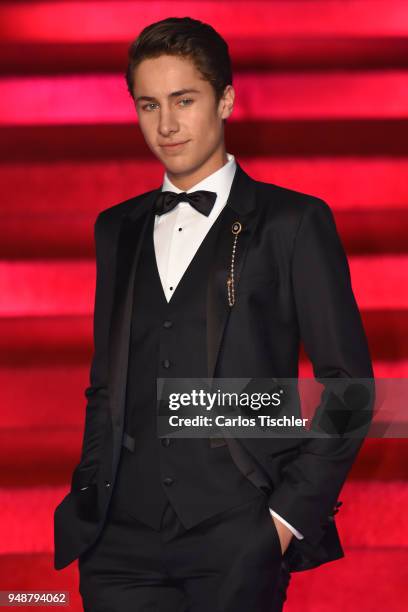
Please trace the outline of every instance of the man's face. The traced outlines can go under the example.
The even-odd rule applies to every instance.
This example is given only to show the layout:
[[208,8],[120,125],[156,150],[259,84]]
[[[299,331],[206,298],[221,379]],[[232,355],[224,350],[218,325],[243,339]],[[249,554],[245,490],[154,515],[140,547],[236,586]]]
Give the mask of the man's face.
[[190,59],[166,54],[156,58],[145,59],[134,70],[134,99],[140,127],[148,147],[163,164],[170,175],[188,175],[214,160],[223,148],[223,119],[229,116],[232,110],[234,95],[232,86],[227,87],[220,102],[216,105],[215,93],[211,84],[205,80]]

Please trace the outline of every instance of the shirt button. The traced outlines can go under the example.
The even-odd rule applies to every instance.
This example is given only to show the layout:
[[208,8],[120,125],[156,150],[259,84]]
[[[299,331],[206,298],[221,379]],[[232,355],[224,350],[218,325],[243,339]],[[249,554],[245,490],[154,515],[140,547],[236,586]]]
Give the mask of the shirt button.
[[162,438],[161,441],[162,446],[167,447],[170,445],[170,439],[168,438]]
[[111,482],[107,481],[105,481],[105,487],[108,488],[111,486]]
[[170,486],[174,482],[173,478],[169,477],[165,477],[167,478],[164,478],[163,482],[166,486]]
[[163,360],[162,364],[165,369],[166,367],[166,369],[170,367],[170,361],[168,359],[164,359],[166,360]]
[[166,320],[165,322],[164,320],[163,327],[168,328],[172,327],[173,323],[172,321],[168,320]]

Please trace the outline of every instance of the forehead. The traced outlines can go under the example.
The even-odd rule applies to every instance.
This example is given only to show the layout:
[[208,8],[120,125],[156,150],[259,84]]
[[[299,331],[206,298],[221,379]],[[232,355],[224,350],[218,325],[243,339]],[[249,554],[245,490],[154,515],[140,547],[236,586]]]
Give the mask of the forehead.
[[168,55],[163,55],[156,58],[146,58],[134,69],[134,88],[136,96],[153,96],[157,97],[169,95],[172,91],[193,87],[204,92],[210,85],[204,78],[191,59],[187,57],[174,56]]

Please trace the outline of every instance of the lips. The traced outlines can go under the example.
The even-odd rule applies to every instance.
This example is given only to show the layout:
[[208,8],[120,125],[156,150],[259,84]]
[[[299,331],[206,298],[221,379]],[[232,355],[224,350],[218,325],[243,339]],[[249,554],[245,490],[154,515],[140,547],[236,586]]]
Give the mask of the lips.
[[160,146],[164,148],[169,148],[169,149],[178,147],[187,143],[189,141],[183,141],[185,142],[173,143],[166,144],[160,145]]

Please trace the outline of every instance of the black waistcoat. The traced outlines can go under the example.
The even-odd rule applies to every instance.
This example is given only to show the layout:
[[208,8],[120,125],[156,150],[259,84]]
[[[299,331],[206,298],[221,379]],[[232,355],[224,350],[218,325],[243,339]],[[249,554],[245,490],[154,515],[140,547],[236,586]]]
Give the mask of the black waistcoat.
[[166,504],[170,502],[185,528],[190,528],[208,517],[245,502],[262,493],[241,473],[231,458],[228,446],[210,447],[209,438],[158,438],[156,426],[156,377],[207,377],[206,302],[208,273],[222,211],[208,232],[168,302],[164,294],[156,262],[153,237],[154,217],[152,213],[145,235],[135,276],[126,400],[125,431],[133,437],[135,443],[133,453],[123,446],[114,491],[115,501],[136,518],[155,529],[159,529],[162,514]]

